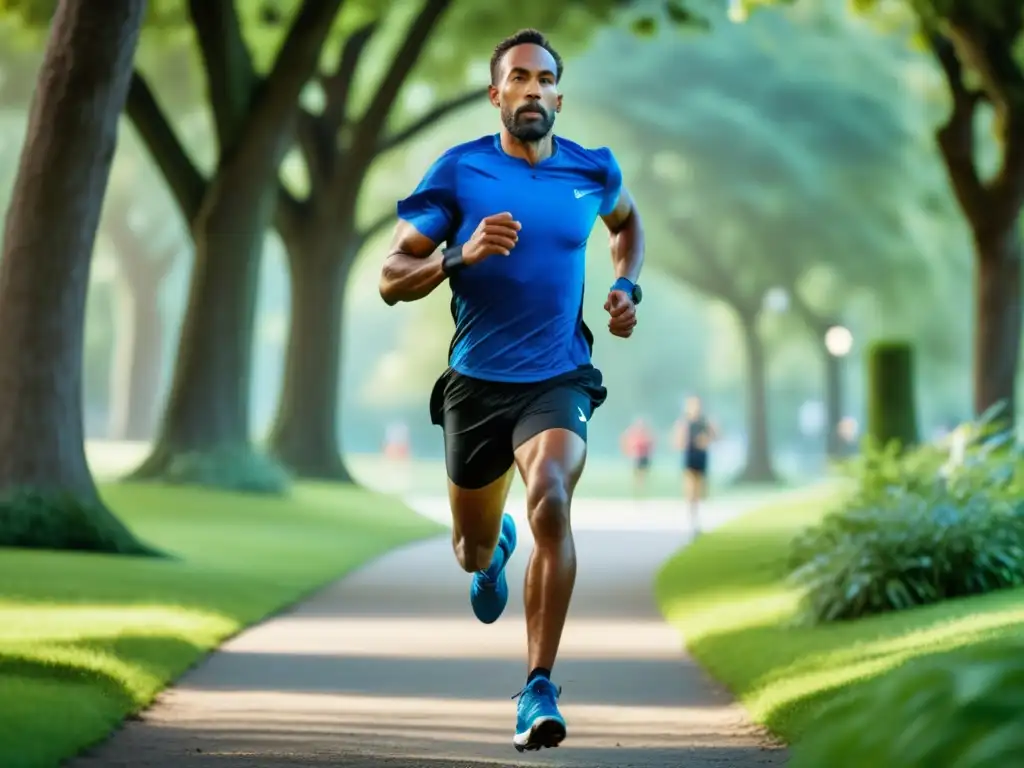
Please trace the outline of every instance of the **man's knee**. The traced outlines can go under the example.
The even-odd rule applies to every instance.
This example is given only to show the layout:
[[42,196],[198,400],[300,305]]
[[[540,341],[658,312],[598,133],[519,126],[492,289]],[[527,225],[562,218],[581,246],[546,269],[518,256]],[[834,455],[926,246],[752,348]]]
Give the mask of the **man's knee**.
[[569,512],[571,491],[566,473],[556,464],[543,462],[527,477],[527,503],[530,525],[536,541],[560,541],[570,533]]

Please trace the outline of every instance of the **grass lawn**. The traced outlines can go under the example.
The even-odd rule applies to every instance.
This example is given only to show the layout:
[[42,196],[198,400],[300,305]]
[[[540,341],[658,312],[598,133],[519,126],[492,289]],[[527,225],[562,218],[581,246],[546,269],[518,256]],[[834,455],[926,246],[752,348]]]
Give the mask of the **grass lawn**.
[[[394,495],[447,497],[447,478],[443,460],[415,458],[405,462],[390,461],[380,454],[348,454],[345,458],[349,469],[360,484],[383,493]],[[587,467],[576,490],[576,497],[611,499],[633,498],[632,466],[628,460],[593,455],[588,458]],[[114,441],[87,441],[87,451],[94,474],[98,477],[116,478],[131,470],[147,456],[150,446],[146,443]],[[661,455],[652,463],[647,481],[646,496],[650,498],[682,498],[682,478],[677,456]],[[749,485],[733,487],[731,473],[716,473],[714,469],[710,481],[710,490],[716,496],[775,492],[786,489],[787,483],[768,486]],[[522,481],[516,475],[511,492],[514,497],[521,497],[526,493]],[[806,479],[793,478],[791,486],[802,486]]]
[[123,717],[144,707],[168,682],[181,674],[205,652],[231,635],[387,549],[441,530],[393,500],[356,488],[300,485],[288,500],[149,486],[107,485],[101,491],[111,506],[143,539],[178,557],[167,560],[0,549],[0,767],[17,768],[50,766],[105,736]]
[[1006,591],[848,623],[812,628],[799,628],[792,624],[798,595],[784,583],[785,571],[781,563],[796,532],[820,519],[837,497],[826,495],[785,505],[776,503],[711,532],[668,562],[660,572],[655,589],[664,614],[684,635],[690,652],[711,674],[730,688],[745,704],[753,717],[789,742],[797,741],[823,707],[843,691],[872,680],[910,658],[945,651],[991,639],[1018,636],[1024,623],[1024,590]]

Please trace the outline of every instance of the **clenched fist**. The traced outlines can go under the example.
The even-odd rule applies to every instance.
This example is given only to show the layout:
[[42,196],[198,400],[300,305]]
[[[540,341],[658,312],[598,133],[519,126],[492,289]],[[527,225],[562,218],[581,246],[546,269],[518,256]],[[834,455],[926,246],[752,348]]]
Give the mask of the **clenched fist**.
[[621,290],[612,290],[608,295],[604,308],[610,314],[609,330],[612,335],[622,338],[630,338],[637,323],[635,306],[629,295]]
[[518,241],[518,233],[521,228],[521,224],[513,218],[512,213],[504,212],[485,217],[481,220],[471,237],[462,246],[462,260],[467,265],[472,265],[480,262],[492,255],[508,256]]

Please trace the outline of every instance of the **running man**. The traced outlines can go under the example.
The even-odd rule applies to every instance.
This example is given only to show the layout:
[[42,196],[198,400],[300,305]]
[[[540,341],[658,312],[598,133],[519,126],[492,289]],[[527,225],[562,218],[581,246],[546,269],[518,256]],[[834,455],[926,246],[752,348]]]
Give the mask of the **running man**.
[[434,386],[430,406],[432,421],[443,428],[456,560],[471,575],[470,602],[477,619],[488,624],[500,618],[509,597],[504,569],[516,546],[516,524],[503,512],[515,468],[526,485],[528,518],[535,541],[525,579],[528,673],[518,699],[518,716],[513,743],[519,751],[558,746],[566,736],[566,724],[557,707],[558,690],[551,677],[575,581],[576,559],[570,524],[570,500],[585,465],[587,422],[607,397],[601,373],[591,363],[593,336],[582,320],[586,245],[598,216],[609,230],[614,278],[605,303],[610,334],[624,339],[632,336],[641,295],[637,282],[644,254],[641,223],[614,156],[608,148],[588,149],[551,133],[563,100],[559,88],[563,61],[540,32],[525,29],[498,44],[491,59],[490,102],[501,112],[501,132],[450,148],[433,164],[412,194],[397,204],[398,222],[379,286],[386,303],[420,300],[448,279],[455,330],[447,369]]
[[716,431],[713,425],[704,415],[700,398],[692,396],[686,399],[683,416],[676,424],[675,445],[682,453],[684,494],[688,504],[692,531],[694,536],[700,533],[698,501],[705,497],[709,445],[716,437]]
[[646,482],[646,478],[649,471],[654,444],[654,436],[645,419],[637,418],[626,430],[622,437],[622,451],[634,462],[634,494],[639,495],[643,492]]

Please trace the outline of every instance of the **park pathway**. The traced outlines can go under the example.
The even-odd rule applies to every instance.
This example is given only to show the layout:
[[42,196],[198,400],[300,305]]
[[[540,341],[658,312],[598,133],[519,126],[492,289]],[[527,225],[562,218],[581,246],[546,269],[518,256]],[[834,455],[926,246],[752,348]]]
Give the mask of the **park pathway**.
[[[490,768],[534,765],[579,768],[733,768],[785,764],[785,755],[744,719],[744,713],[681,652],[677,634],[661,620],[652,598],[652,578],[659,565],[684,541],[678,506],[673,502],[621,503],[581,500],[573,507],[580,565],[577,588],[556,672],[570,736],[561,748],[519,755],[511,745],[515,706],[511,698],[523,684],[525,636],[520,587],[531,539],[520,512],[520,548],[509,565],[513,595],[507,612],[497,624],[485,627],[474,620],[467,603],[468,577],[455,566],[446,536],[411,545],[378,559],[285,614],[241,634],[183,678],[150,709],[93,752],[71,764],[75,768],[298,768],[305,765],[344,768]],[[413,499],[409,502],[425,516],[447,520],[444,499]],[[722,502],[707,509],[715,525],[743,511],[744,504]],[[522,503],[512,499],[509,510],[516,514]]]

